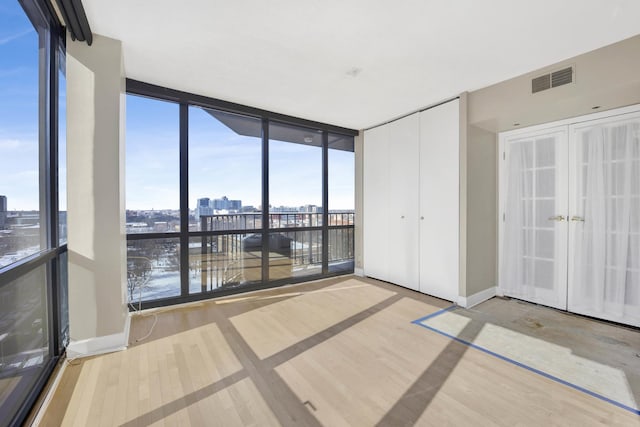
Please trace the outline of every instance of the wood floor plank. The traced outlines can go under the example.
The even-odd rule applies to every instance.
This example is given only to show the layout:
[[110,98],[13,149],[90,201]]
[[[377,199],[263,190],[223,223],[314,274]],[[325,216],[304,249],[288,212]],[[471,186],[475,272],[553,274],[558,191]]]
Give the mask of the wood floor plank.
[[[43,426],[201,426],[296,426],[303,425],[348,426],[443,426],[447,425],[518,426],[560,425],[567,426],[640,426],[639,416],[411,323],[416,319],[445,308],[449,303],[377,281],[350,277],[289,287],[155,311],[132,319],[130,348],[125,351],[75,361],[76,366],[66,366],[60,384],[41,421]],[[475,336],[481,332],[471,323],[464,330],[465,336]]]
[[393,295],[393,292],[353,280],[345,282],[319,290],[310,292],[233,317],[231,321],[251,347],[261,359],[268,357],[365,309]]

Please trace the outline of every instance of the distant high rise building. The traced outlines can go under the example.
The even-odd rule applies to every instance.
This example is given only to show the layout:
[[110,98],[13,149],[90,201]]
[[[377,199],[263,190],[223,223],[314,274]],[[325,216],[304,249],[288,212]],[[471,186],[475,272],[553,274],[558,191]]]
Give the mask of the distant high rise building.
[[242,207],[242,200],[229,200],[225,195],[220,199],[213,199],[213,209],[216,210],[241,211]]
[[302,206],[299,208],[299,212],[310,213],[322,213],[322,207],[320,207],[316,205],[304,205],[306,206]]
[[197,200],[197,205],[195,215],[197,220],[201,217],[200,216],[212,215],[213,213],[213,208],[211,204],[211,200],[208,198],[201,198]]
[[5,228],[6,219],[7,215],[7,197],[3,195],[0,195],[0,230]]

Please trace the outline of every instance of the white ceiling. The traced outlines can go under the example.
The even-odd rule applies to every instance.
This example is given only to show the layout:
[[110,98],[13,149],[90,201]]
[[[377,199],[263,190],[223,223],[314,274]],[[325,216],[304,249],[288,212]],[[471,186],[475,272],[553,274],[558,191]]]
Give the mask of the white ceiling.
[[122,40],[127,77],[151,83],[299,117],[357,129],[369,127],[467,91],[478,89],[635,35],[640,33],[640,0],[429,0],[226,0],[82,0],[94,33]]

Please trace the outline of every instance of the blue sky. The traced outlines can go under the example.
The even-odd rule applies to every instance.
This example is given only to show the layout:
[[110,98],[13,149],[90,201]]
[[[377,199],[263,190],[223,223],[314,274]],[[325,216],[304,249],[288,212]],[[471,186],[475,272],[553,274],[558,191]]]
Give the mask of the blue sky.
[[[176,104],[129,95],[127,99],[127,167],[127,209],[177,209],[179,204],[179,147],[178,108]],[[244,204],[258,207],[261,203],[261,139],[238,135],[200,108],[189,107],[189,204],[191,209],[195,208],[197,199],[202,197],[240,199]],[[321,148],[276,141],[270,141],[270,201],[273,206],[301,206],[307,204],[321,205]],[[330,209],[354,209],[354,154],[330,149]]]
[[38,36],[16,0],[0,1],[0,195],[6,195],[8,199],[8,209],[23,210],[38,209],[39,198],[38,161]]
[[[37,210],[39,201],[38,162],[38,35],[16,0],[0,1],[0,195],[7,195],[9,210]],[[132,96],[127,96],[126,201],[127,209],[178,209],[179,203],[178,105]],[[193,210],[199,197],[241,199],[243,204],[258,207],[261,203],[261,144],[259,139],[238,135],[200,109],[193,106],[190,110],[190,184],[189,205]],[[321,150],[317,147],[270,141],[270,193],[272,206],[299,206],[307,204],[321,205]],[[329,209],[354,209],[353,172],[354,162],[353,153],[330,150],[330,194]],[[65,112],[64,79],[61,84],[60,122],[60,209],[66,210],[65,119]]]

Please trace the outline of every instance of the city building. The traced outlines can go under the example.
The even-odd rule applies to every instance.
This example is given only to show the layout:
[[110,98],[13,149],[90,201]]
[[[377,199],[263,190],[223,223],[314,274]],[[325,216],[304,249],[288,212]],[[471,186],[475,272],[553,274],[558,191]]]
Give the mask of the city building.
[[[28,83],[0,113],[0,183],[30,178],[40,211],[10,212],[21,235],[0,231],[0,245],[8,261],[0,269],[0,425],[283,425],[287,426],[522,425],[637,425],[640,414],[640,261],[638,132],[640,128],[640,3],[626,0],[390,2],[168,2],[77,0],[8,0],[0,9],[0,55],[15,72],[0,70],[2,88]],[[250,175],[261,206],[282,205],[249,213],[239,200],[200,198],[190,212],[194,196],[234,194],[236,181],[219,172],[222,165]],[[127,185],[134,185],[176,204],[159,207],[161,216],[139,209],[127,214]],[[15,112],[25,120],[38,145],[28,162],[16,155],[19,134],[4,136]],[[146,176],[127,182],[128,145],[137,136]],[[334,212],[330,196],[344,185],[353,189],[354,210]],[[66,239],[61,238],[59,202],[66,194]],[[287,196],[296,184],[303,184],[306,200]],[[26,72],[20,67],[27,56],[38,63]],[[8,174],[9,159],[25,166]],[[272,179],[276,171],[293,171],[282,180]],[[142,138],[130,129],[146,124]],[[338,172],[339,157],[351,165]],[[168,185],[157,185],[166,175],[174,178]],[[206,228],[193,227],[192,213]],[[251,153],[240,161],[232,153]]]
[[238,212],[242,210],[242,200],[229,200],[225,195],[220,199],[214,199],[212,202],[214,210],[225,210],[229,212]]
[[195,212],[195,216],[197,220],[202,216],[212,215],[214,211],[210,198],[201,198],[197,200],[197,206]]

